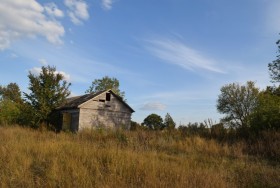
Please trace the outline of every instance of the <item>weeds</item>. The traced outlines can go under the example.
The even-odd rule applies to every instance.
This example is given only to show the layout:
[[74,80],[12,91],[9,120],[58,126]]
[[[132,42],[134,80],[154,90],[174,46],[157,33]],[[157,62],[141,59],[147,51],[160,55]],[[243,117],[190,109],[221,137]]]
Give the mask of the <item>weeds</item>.
[[[237,142],[233,144],[222,143],[212,139],[206,139],[199,136],[183,136],[177,131],[167,132],[146,131],[96,130],[85,130],[76,134],[68,133],[55,134],[49,131],[37,131],[29,129],[16,127],[0,127],[0,187],[278,187],[280,183],[280,170],[279,161],[275,160],[271,164],[269,156],[262,154],[270,152],[279,157],[279,150],[274,141],[279,141],[279,133],[272,136],[266,135],[264,143],[270,145],[267,147],[261,146],[262,142],[249,144],[244,141]],[[271,136],[273,142],[268,140]]]

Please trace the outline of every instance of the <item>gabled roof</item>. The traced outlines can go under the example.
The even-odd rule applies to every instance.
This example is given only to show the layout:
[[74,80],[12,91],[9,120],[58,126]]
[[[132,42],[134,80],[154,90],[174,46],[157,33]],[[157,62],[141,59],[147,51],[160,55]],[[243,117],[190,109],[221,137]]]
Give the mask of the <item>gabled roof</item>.
[[116,94],[111,90],[104,90],[99,92],[87,94],[79,96],[68,98],[66,99],[65,103],[61,105],[61,106],[57,108],[57,110],[70,109],[80,108],[79,107],[79,106],[94,98],[103,93],[111,92],[110,93],[112,94],[121,102],[133,112],[135,111],[121,98],[121,97]]

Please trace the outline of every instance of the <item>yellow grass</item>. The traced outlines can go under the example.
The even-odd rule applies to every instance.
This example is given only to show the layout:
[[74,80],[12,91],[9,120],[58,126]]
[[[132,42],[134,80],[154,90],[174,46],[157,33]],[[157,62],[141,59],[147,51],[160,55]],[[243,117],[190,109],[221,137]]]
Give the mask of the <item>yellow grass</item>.
[[40,131],[15,127],[0,127],[0,187],[216,187],[280,187],[280,168],[278,162],[270,162],[265,159],[250,155],[243,151],[245,147],[242,142],[231,145],[217,143],[215,140],[208,140],[198,137],[181,137],[178,133],[138,131],[134,132],[114,131],[107,130],[84,131],[77,134],[65,133],[56,134],[52,132]]

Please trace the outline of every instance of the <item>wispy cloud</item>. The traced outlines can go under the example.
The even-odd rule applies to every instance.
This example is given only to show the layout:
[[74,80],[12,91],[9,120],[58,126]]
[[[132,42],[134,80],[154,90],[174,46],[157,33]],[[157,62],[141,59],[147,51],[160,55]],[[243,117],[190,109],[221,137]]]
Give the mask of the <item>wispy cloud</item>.
[[205,94],[200,92],[201,91],[192,91],[186,90],[184,91],[167,91],[157,92],[150,95],[144,96],[144,99],[154,100],[169,101],[169,102],[176,101],[193,100],[198,100],[207,99],[210,97],[205,97]]
[[18,55],[15,53],[11,53],[10,56],[12,58],[18,58]]
[[162,110],[166,109],[166,105],[163,104],[159,102],[149,102],[145,104],[139,109],[149,111],[158,110]]
[[63,27],[54,17],[61,17],[63,13],[60,9],[58,9],[54,3],[43,6],[35,0],[28,0],[22,1],[18,0],[14,1],[8,0],[1,0],[0,7],[0,50],[3,50],[9,47],[15,40],[26,37],[31,37],[42,36],[46,38],[50,42],[56,44],[61,44],[62,40],[61,39],[65,32]]
[[48,64],[47,60],[42,58],[43,59],[40,59],[38,60],[40,64],[44,66],[48,65]]
[[102,7],[106,10],[108,10],[112,9],[113,0],[102,0]]
[[151,40],[147,40],[147,43],[146,48],[155,56],[159,58],[168,63],[176,65],[188,70],[194,71],[201,70],[205,70],[218,73],[226,73],[220,67],[219,69],[219,64],[217,61],[213,60],[208,57],[205,56],[200,52],[190,47],[183,43],[178,41],[165,38],[166,39]]
[[64,3],[68,8],[68,15],[73,23],[77,25],[79,25],[83,23],[83,21],[87,20],[89,18],[88,7],[87,3],[85,1],[81,0],[65,0]]

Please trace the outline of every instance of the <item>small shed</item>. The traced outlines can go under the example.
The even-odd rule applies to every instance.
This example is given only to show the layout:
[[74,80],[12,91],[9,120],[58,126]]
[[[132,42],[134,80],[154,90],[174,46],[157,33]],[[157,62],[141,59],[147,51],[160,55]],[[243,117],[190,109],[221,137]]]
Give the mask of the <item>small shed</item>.
[[131,116],[134,111],[121,97],[116,94],[111,90],[107,90],[99,92],[68,98],[65,103],[55,110],[60,114],[61,119],[60,124],[58,127],[59,130],[70,130],[75,132],[84,128],[109,127],[107,128],[124,128],[129,129],[131,121]]

